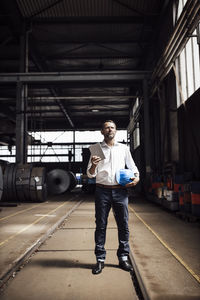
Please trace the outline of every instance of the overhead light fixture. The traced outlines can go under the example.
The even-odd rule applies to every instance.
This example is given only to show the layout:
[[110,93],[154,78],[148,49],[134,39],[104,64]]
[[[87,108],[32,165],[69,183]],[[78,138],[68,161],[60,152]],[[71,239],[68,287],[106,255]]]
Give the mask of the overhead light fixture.
[[97,109],[92,109],[92,112],[99,112],[99,110]]

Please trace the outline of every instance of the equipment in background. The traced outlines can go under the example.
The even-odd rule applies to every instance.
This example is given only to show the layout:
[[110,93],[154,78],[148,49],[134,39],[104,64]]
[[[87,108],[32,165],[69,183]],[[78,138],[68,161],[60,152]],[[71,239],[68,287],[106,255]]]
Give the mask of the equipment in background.
[[46,200],[47,195],[46,176],[46,169],[43,167],[38,167],[32,169],[30,181],[30,194],[31,200],[34,202],[38,202],[36,201],[42,202]]
[[[2,182],[3,188],[3,194],[0,198],[3,201],[14,202],[19,201],[44,202],[46,199],[46,175],[45,168],[41,168],[35,167],[31,164],[22,164],[8,163],[0,166],[3,174],[3,178]],[[0,180],[0,191],[1,189],[1,179]],[[1,177],[1,173],[0,176]]]
[[66,191],[71,190],[76,187],[77,181],[76,177],[74,173],[70,171],[66,171],[62,169],[54,169],[47,173],[47,188],[48,194],[52,195],[56,195],[65,193]]

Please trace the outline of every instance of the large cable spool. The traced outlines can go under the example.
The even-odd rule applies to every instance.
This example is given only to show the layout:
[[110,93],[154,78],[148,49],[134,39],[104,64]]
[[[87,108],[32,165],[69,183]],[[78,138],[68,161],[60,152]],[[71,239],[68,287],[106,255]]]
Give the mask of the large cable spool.
[[16,164],[13,163],[11,164],[10,165],[8,176],[8,195],[10,200],[15,201],[17,200],[16,185]]
[[33,167],[32,164],[18,164],[16,168],[16,187],[17,197],[19,201],[30,201],[30,183],[32,168]]
[[3,191],[3,173],[1,165],[0,166],[0,202],[2,197]]
[[69,189],[70,191],[74,189],[75,188],[77,184],[77,180],[76,176],[72,171],[68,171],[68,172],[70,176],[70,184]]
[[9,200],[8,197],[8,185],[7,181],[8,177],[8,166],[10,165],[8,165],[4,168],[3,177],[3,198],[2,196],[3,200],[3,201],[7,201]]
[[31,174],[30,183],[30,197],[31,201],[36,202],[42,202],[46,201],[47,192],[46,183],[46,169],[43,167],[34,167],[32,170]]
[[71,180],[70,175],[67,171],[60,169],[55,169],[48,172],[47,177],[47,189],[49,194],[56,195],[61,194],[67,191],[70,185]]
[[16,187],[15,183],[16,175],[16,165],[13,163],[8,164],[4,165],[3,180],[3,195],[2,199],[5,201],[10,201],[14,202],[17,200]]
[[0,158],[0,163],[2,170],[3,175],[5,170],[6,166],[10,163],[8,161],[2,160]]

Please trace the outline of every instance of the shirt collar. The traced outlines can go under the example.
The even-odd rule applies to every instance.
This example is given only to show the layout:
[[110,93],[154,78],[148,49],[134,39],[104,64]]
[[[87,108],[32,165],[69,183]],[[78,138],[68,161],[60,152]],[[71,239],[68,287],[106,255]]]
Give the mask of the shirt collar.
[[[105,141],[104,139],[101,144],[102,146],[106,146],[109,147]],[[119,144],[119,143],[115,141],[113,146],[118,146]]]

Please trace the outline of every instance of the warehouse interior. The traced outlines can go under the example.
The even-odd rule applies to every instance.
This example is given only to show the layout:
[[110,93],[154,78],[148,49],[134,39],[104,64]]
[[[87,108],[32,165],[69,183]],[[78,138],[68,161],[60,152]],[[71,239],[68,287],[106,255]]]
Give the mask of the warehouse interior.
[[[86,162],[76,161],[75,148],[78,143],[75,139],[75,132],[89,130],[91,134],[95,130],[100,130],[102,122],[106,119],[111,119],[116,122],[118,129],[127,130],[127,141],[141,174],[141,190],[149,189],[152,180],[163,183],[162,177],[167,174],[173,180],[176,175],[181,175],[178,181],[200,180],[200,143],[198,110],[199,112],[199,1],[132,1],[128,0],[96,1],[43,1],[39,2],[16,0],[1,1],[0,33],[1,37],[0,56],[0,77],[1,129],[0,136],[2,160],[6,159],[19,163],[33,162],[40,166],[41,157],[45,155],[45,149],[52,146],[51,142],[41,140],[30,133],[44,131],[73,131],[73,142],[63,141],[68,147],[65,168],[70,169],[75,173],[84,173]],[[37,146],[41,148],[39,160],[31,159]],[[10,151],[10,155],[2,152],[6,147]],[[27,160],[28,147],[32,151]],[[189,55],[192,48],[194,55]],[[47,164],[48,170],[56,166],[51,167]],[[84,148],[84,142],[80,147]]]
[[95,182],[87,177],[86,170],[90,154],[88,145],[104,140],[95,138],[105,120],[113,120],[117,125],[117,130],[121,133],[119,141],[128,145],[140,173],[140,183],[129,191],[130,201],[139,195],[187,221],[199,223],[200,217],[200,80],[200,0],[82,0],[0,0],[0,180],[0,203],[23,202],[45,202],[49,195],[60,195],[66,192],[72,193],[76,187],[86,194],[94,194]]

